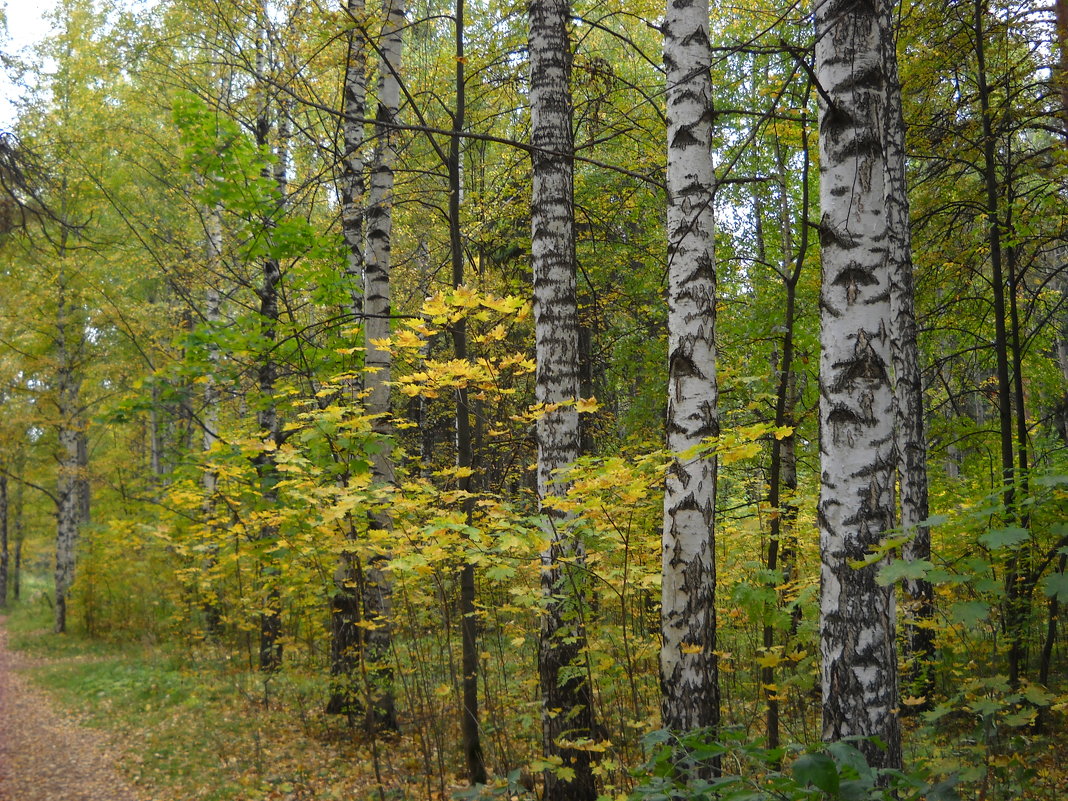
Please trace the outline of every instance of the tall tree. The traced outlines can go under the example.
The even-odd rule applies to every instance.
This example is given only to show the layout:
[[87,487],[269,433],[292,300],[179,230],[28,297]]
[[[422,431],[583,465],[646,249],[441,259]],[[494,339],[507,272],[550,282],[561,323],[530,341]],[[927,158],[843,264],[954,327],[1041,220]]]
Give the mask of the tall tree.
[[56,543],[54,629],[58,634],[66,631],[68,598],[74,577],[80,505],[79,500],[79,429],[81,425],[81,395],[80,352],[85,344],[84,328],[79,321],[79,309],[73,296],[67,243],[68,233],[65,227],[60,236],[58,259],[60,264],[57,280],[57,302],[54,345],[56,371],[55,378],[59,450],[56,500],[57,506],[57,539]]
[[893,590],[876,583],[877,565],[854,568],[894,525],[894,465],[893,393],[890,382],[890,289],[887,265],[888,231],[883,111],[886,81],[879,10],[875,5],[822,0],[816,6],[816,77],[820,88],[820,238],[822,255],[820,401],[821,494],[818,509],[821,561],[820,639],[822,660],[823,738],[831,741],[854,735],[882,738],[886,751],[867,741],[860,744],[872,765],[899,766],[902,761],[898,715]]
[[[271,250],[274,229],[286,206],[289,135],[288,111],[284,102],[272,109],[272,93],[266,78],[270,37],[268,11],[263,8],[264,24],[257,47],[257,76],[261,98],[255,125],[256,144],[265,156],[271,146],[270,139],[272,110],[277,118],[273,163],[267,158],[262,169],[264,178],[273,180],[276,190],[274,207],[266,209],[263,215],[264,234],[268,247],[262,259],[262,277],[257,293],[259,300],[259,332],[261,343],[257,373],[259,404],[257,423],[264,447],[254,459],[263,502],[269,511],[278,504],[278,473],[274,454],[282,441],[281,424],[274,392],[278,374],[278,364],[274,350],[277,339],[282,272],[280,259]],[[278,564],[273,564],[276,557],[269,555],[263,569],[266,597],[260,619],[259,665],[261,670],[272,671],[282,666],[281,592],[277,585]],[[266,543],[277,537],[277,525],[269,514],[262,523],[259,538]]]
[[[907,561],[930,560],[931,552],[927,464],[927,448],[924,426],[923,389],[916,317],[910,218],[906,176],[906,134],[897,61],[894,15],[897,5],[893,0],[883,0],[881,7],[882,37],[886,83],[885,132],[887,242],[890,289],[890,309],[892,325],[891,352],[893,370],[897,475],[900,491],[901,528],[910,538],[903,547],[902,554]],[[934,657],[933,631],[930,624],[933,613],[933,586],[924,578],[909,578],[904,583],[909,606],[905,645],[913,666],[910,672],[911,694],[923,696],[932,691],[929,661]]]
[[[361,0],[349,0],[345,8],[350,24],[347,43],[343,98],[341,173],[339,180],[341,207],[341,225],[345,246],[348,311],[356,323],[363,315],[362,284],[363,280],[365,240],[364,236],[365,168],[363,151],[365,136],[364,123],[366,100],[367,65],[367,46],[364,25],[365,3]],[[358,561],[352,553],[344,552],[341,557],[335,577],[336,589],[331,598],[331,675],[336,679],[326,711],[331,714],[352,713],[356,707],[355,683],[362,635],[359,624],[362,617],[359,593]],[[359,381],[354,377],[347,381],[349,401],[354,401],[358,395]],[[356,538],[356,527],[349,520],[348,531],[351,540]]]
[[[380,343],[390,335],[391,295],[390,277],[393,210],[394,167],[398,134],[395,128],[400,107],[403,35],[406,24],[406,14],[402,0],[388,0],[380,48],[380,73],[375,131],[376,143],[371,172],[367,212],[367,238],[364,265],[364,325],[367,409],[373,417],[373,429],[380,438],[382,446],[372,459],[373,479],[379,485],[393,484],[394,468],[389,444],[392,433],[389,383],[392,363],[389,350]],[[369,626],[366,636],[366,657],[373,667],[374,685],[368,713],[377,727],[393,729],[397,726],[390,668],[392,589],[387,571],[388,553],[376,553],[365,567],[362,585],[365,623]],[[388,511],[380,510],[375,514],[374,525],[380,530],[388,530],[392,524]]]
[[547,754],[559,757],[570,774],[545,771],[545,801],[583,801],[597,797],[590,752],[573,746],[574,741],[591,737],[593,728],[592,692],[586,671],[574,668],[585,656],[585,635],[581,611],[583,544],[569,528],[569,515],[554,502],[567,494],[568,480],[560,474],[578,458],[580,449],[579,416],[575,405],[579,391],[578,319],[573,182],[573,151],[571,80],[572,53],[568,29],[570,10],[568,0],[530,0],[529,9],[530,98],[532,159],[531,254],[533,271],[536,362],[536,402],[547,405],[537,423],[537,481],[541,510],[550,544],[542,554],[541,584],[546,606],[542,620],[539,659],[543,724],[543,746]]
[[[479,657],[478,653],[475,566],[470,560],[465,560],[460,569],[460,598],[462,665],[462,709],[461,730],[468,777],[471,784],[486,783],[487,775],[480,735],[478,684]],[[453,288],[458,289],[464,282],[464,253],[460,215],[464,195],[462,137],[466,124],[465,25],[465,0],[456,0],[454,24],[455,63],[452,129],[447,160],[449,187],[448,218]],[[470,395],[466,386],[457,387],[455,411],[456,464],[463,476],[459,481],[460,490],[470,495],[463,503],[468,526],[473,523],[475,499],[472,495],[475,459],[472,439]],[[467,320],[461,317],[451,328],[456,359],[466,360],[468,356]]]
[[720,702],[716,646],[715,584],[716,580],[714,524],[717,470],[716,457],[699,448],[719,432],[715,331],[716,309],[715,223],[713,206],[715,183],[711,146],[713,117],[708,2],[704,0],[682,3],[668,2],[665,25],[664,58],[667,76],[667,144],[668,362],[667,444],[672,456],[665,488],[662,543],[662,642],[660,660],[663,726],[677,733],[719,726]]

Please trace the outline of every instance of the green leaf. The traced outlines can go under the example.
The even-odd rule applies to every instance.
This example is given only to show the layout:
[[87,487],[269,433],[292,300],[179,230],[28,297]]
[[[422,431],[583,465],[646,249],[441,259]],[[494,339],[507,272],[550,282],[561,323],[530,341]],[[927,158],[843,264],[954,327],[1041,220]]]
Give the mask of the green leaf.
[[925,578],[928,572],[933,568],[933,564],[926,560],[917,560],[909,561],[902,559],[894,559],[879,570],[876,580],[880,586],[888,586],[900,580],[917,580]]
[[793,763],[792,769],[794,776],[798,783],[804,785],[811,784],[829,794],[837,794],[839,787],[839,776],[836,764],[831,758],[823,754],[805,754]]
[[1009,548],[1016,548],[1027,542],[1031,536],[1030,530],[1018,527],[1007,527],[999,529],[992,529],[979,537],[979,542],[990,549]]
[[962,624],[968,627],[973,627],[988,618],[990,611],[990,605],[982,601],[967,601],[953,604],[950,611],[951,617],[954,621]]
[[1045,577],[1044,582],[1044,591],[1047,597],[1053,598],[1062,603],[1068,603],[1068,573],[1055,573]]

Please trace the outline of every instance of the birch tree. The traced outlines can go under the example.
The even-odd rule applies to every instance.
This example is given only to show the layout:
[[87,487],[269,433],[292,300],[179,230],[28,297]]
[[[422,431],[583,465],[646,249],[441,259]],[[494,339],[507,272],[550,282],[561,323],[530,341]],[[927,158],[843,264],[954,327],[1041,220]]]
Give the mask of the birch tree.
[[531,254],[533,271],[536,362],[536,401],[547,406],[537,423],[537,478],[540,508],[551,543],[541,556],[541,585],[545,602],[539,652],[544,747],[547,754],[559,758],[569,774],[545,771],[545,801],[592,799],[597,797],[589,751],[573,748],[574,741],[591,736],[593,724],[591,688],[585,671],[567,669],[583,658],[586,641],[579,608],[583,600],[578,575],[584,560],[583,544],[570,532],[567,514],[553,503],[567,493],[567,480],[559,474],[580,455],[579,419],[575,404],[579,389],[578,320],[573,191],[573,141],[570,81],[572,60],[568,30],[570,10],[568,0],[530,0],[529,15],[530,92],[532,161]]
[[883,62],[879,12],[876,5],[822,0],[816,6],[816,75],[820,91],[820,236],[822,261],[820,399],[821,492],[818,508],[821,560],[820,638],[822,662],[823,736],[828,742],[855,735],[881,738],[888,748],[884,751],[867,740],[860,745],[873,766],[898,766],[902,760],[898,716],[893,590],[876,584],[877,565],[854,568],[894,525],[894,405],[889,373],[891,329],[883,115],[886,78]]
[[[391,307],[390,278],[393,195],[397,132],[394,128],[400,106],[400,76],[406,15],[402,0],[388,0],[380,52],[378,99],[375,132],[376,141],[366,216],[367,237],[364,267],[364,323],[367,410],[373,417],[373,428],[383,446],[372,458],[373,481],[381,486],[394,482],[392,454],[388,444],[392,433],[389,388],[392,355],[380,343],[389,336]],[[388,662],[390,658],[392,590],[386,568],[388,553],[376,553],[367,563],[362,583],[367,654],[374,671],[373,709],[367,710],[377,727],[395,729],[397,724]],[[383,509],[375,514],[374,526],[381,530],[391,529],[391,519]]]
[[[929,515],[927,456],[923,414],[923,393],[915,307],[911,235],[906,178],[905,130],[893,24],[894,1],[884,0],[880,6],[886,89],[884,152],[886,161],[886,200],[888,260],[892,330],[891,349],[894,383],[897,472],[900,490],[901,528],[912,537],[903,547],[903,557],[910,561],[930,559],[930,529],[925,523]],[[910,608],[906,637],[907,655],[914,660],[912,695],[923,695],[929,691],[928,671],[924,663],[933,657],[933,630],[925,624],[933,614],[933,587],[926,579],[908,578],[904,585]]]
[[665,487],[662,546],[661,677],[663,726],[677,732],[716,727],[719,721],[719,696],[716,648],[714,517],[716,490],[716,457],[697,451],[703,442],[718,434],[715,328],[716,276],[714,257],[714,172],[711,150],[713,112],[710,71],[709,10],[707,0],[668,3],[665,27],[664,58],[667,76],[668,150],[667,178],[668,326],[669,379],[666,427],[668,448],[673,455]]
[[[256,415],[261,438],[272,445],[263,449],[254,459],[264,504],[269,510],[278,504],[278,474],[275,453],[282,440],[281,424],[274,394],[279,371],[274,352],[279,318],[279,297],[283,275],[279,257],[267,254],[262,260],[262,278],[257,292],[259,299],[260,336],[263,343],[257,373],[260,407]],[[262,570],[267,582],[264,608],[261,614],[259,664],[261,670],[272,671],[282,666],[281,594],[277,584],[278,565],[268,563]],[[263,177],[274,181],[277,193],[275,207],[266,212],[263,223],[267,242],[271,242],[276,219],[284,213],[288,188],[288,147],[289,131],[288,110],[284,102],[278,108],[274,164],[264,163]],[[265,83],[259,87],[263,95],[255,129],[256,144],[264,153],[269,147],[271,120],[270,96]],[[265,26],[257,56],[257,74],[266,75],[266,59],[265,48],[269,40],[269,33]],[[268,519],[262,524],[259,536],[262,541],[272,541],[277,535],[277,524]]]
[[[364,0],[348,0],[346,12],[352,24],[347,45],[347,58],[343,92],[342,146],[340,186],[342,232],[346,248],[345,276],[348,289],[349,311],[355,323],[363,314],[362,286],[364,267],[364,238],[365,169],[363,148],[367,71],[367,46],[363,28],[365,8]],[[359,624],[362,617],[360,609],[358,563],[353,554],[343,553],[335,577],[335,590],[331,599],[331,674],[335,679],[326,711],[331,714],[348,713],[356,707],[353,686],[359,654],[361,634]],[[346,381],[348,400],[355,400],[360,382],[354,377]],[[355,527],[349,522],[349,537],[355,539]]]

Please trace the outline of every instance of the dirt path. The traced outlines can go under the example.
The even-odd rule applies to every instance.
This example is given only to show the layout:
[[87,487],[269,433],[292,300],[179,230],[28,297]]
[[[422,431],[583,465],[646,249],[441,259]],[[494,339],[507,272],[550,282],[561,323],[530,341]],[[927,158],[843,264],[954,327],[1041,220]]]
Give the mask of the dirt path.
[[137,797],[116,772],[104,738],[99,732],[81,726],[69,717],[56,711],[43,693],[33,687],[19,669],[28,663],[20,654],[8,650],[4,618],[0,616],[0,801],[136,801]]

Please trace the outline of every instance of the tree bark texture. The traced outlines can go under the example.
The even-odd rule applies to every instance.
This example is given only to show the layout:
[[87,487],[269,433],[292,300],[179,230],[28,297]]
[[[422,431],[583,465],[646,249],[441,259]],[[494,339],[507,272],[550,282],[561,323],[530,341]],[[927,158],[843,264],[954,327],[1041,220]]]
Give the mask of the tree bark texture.
[[821,558],[821,642],[824,740],[833,741],[854,735],[881,738],[888,746],[886,752],[867,741],[860,746],[874,766],[895,767],[901,765],[893,589],[876,584],[877,564],[856,570],[850,563],[863,559],[894,525],[894,411],[890,375],[892,326],[887,258],[889,249],[883,114],[886,79],[883,63],[880,16],[876,5],[852,0],[822,0],[816,6],[816,75],[820,85],[820,234],[822,258],[820,404],[821,491],[818,512]]
[[713,203],[715,180],[711,149],[713,114],[710,72],[709,11],[707,0],[667,3],[664,56],[667,78],[667,149],[668,363],[667,444],[674,458],[666,479],[662,541],[662,643],[660,661],[663,727],[678,732],[718,727],[720,703],[716,646],[714,513],[716,494],[716,461],[713,455],[694,452],[698,445],[719,434],[715,331],[716,293]]
[[[905,125],[902,109],[901,87],[898,75],[893,0],[882,0],[880,8],[886,89],[884,145],[886,168],[886,208],[888,235],[887,240],[890,290],[891,337],[897,469],[902,530],[911,536],[901,551],[906,561],[929,560],[931,555],[930,528],[925,523],[929,516],[927,457],[923,412],[923,390],[914,297],[914,285],[909,204],[907,193]],[[904,642],[913,665],[909,673],[910,695],[925,696],[932,692],[930,662],[934,656],[932,620],[934,595],[931,583],[925,579],[905,579],[904,590],[909,603]]]
[[342,172],[340,182],[342,232],[346,246],[346,274],[350,300],[350,309],[354,322],[359,321],[363,313],[362,280],[364,269],[364,231],[365,169],[364,156],[365,132],[363,120],[366,113],[367,47],[364,28],[365,0],[347,0],[346,11],[353,23],[349,37],[343,95],[345,117],[342,124],[343,150],[341,162]]
[[[375,132],[376,142],[366,217],[367,233],[364,267],[365,354],[367,409],[374,418],[372,426],[380,441],[380,450],[372,458],[372,471],[375,484],[388,485],[395,481],[392,454],[389,444],[392,433],[389,386],[392,355],[374,342],[390,336],[391,295],[390,284],[393,195],[397,132],[390,126],[397,121],[400,105],[400,82],[406,14],[402,0],[389,0],[380,48],[380,74]],[[388,570],[389,553],[375,553],[368,559],[362,581],[365,625],[369,626],[365,639],[366,659],[369,666],[369,724],[382,729],[395,729],[397,725],[392,685],[391,644],[392,588]],[[393,527],[389,514],[383,510],[374,515],[373,525],[381,531]]]
[[582,544],[569,529],[567,514],[552,505],[552,499],[566,496],[568,482],[558,474],[574,462],[580,453],[579,421],[575,405],[579,389],[578,321],[573,192],[573,160],[572,103],[570,87],[572,57],[568,28],[570,9],[568,0],[530,0],[529,25],[531,135],[533,171],[531,212],[536,362],[536,401],[549,407],[537,421],[537,477],[539,497],[550,545],[542,554],[541,584],[546,606],[542,621],[539,661],[543,723],[543,748],[575,773],[570,780],[548,770],[545,774],[545,801],[582,801],[596,797],[590,752],[569,746],[572,742],[591,737],[593,726],[592,691],[582,663],[585,657],[585,634],[582,618],[583,593],[579,576],[585,556]]
[[[349,310],[354,322],[361,322],[364,308],[363,297],[364,253],[366,244],[364,235],[365,171],[364,155],[365,129],[362,121],[366,113],[367,47],[365,28],[365,3],[361,0],[348,0],[346,10],[353,24],[349,36],[343,96],[345,117],[342,124],[343,146],[340,183],[342,231],[346,247],[345,274],[349,291]],[[335,588],[331,600],[331,661],[332,691],[326,710],[328,714],[355,714],[359,707],[356,679],[362,641],[359,625],[362,618],[357,561],[350,552],[341,555],[334,579]],[[354,402],[358,399],[361,381],[354,376],[345,381],[347,401]],[[347,529],[349,539],[353,541],[357,538],[356,528],[350,519]]]
[[[264,449],[255,460],[264,505],[268,511],[277,504],[278,473],[274,453],[281,440],[281,428],[274,392],[279,370],[274,355],[279,317],[279,294],[282,277],[281,264],[276,257],[268,256],[262,259],[262,276],[259,291],[259,312],[262,349],[258,371],[259,407],[257,421],[261,439],[272,442],[274,447]],[[262,671],[270,672],[281,668],[283,655],[281,609],[281,593],[278,584],[279,567],[271,555],[266,555],[261,570],[265,598],[260,620],[259,666]],[[263,166],[264,177],[273,178],[277,191],[276,207],[268,211],[264,219],[267,239],[271,240],[276,219],[285,211],[287,191],[288,143],[289,128],[285,106],[279,108],[274,164]],[[269,146],[271,114],[266,94],[256,126],[256,142],[265,151]],[[277,525],[265,521],[258,534],[260,541],[269,542],[277,538]],[[265,74],[266,59],[262,47],[259,53],[261,74]]]

